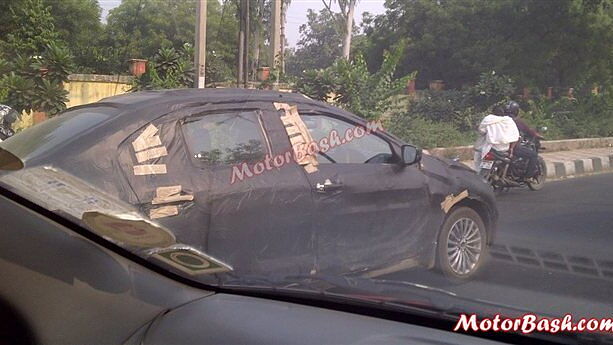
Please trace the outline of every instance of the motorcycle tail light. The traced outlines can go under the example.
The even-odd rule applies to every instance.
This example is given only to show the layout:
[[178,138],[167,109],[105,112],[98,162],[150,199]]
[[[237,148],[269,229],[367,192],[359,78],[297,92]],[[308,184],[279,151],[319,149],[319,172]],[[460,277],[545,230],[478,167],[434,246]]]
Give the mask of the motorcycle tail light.
[[488,152],[483,159],[484,160],[494,160],[495,158],[492,152]]

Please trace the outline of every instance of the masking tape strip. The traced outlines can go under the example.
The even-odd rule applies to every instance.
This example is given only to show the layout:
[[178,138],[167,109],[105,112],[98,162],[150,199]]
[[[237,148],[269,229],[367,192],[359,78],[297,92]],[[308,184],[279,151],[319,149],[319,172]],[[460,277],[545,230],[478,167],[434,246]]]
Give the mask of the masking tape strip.
[[282,109],[288,111],[290,107],[289,104],[285,103],[281,103],[273,102],[274,107],[275,105],[276,110],[280,110]]
[[[149,147],[156,146],[160,145],[161,143],[157,145],[150,145],[154,143],[154,139],[152,139],[157,133],[159,129],[152,124],[145,128],[145,130],[132,142],[133,148],[134,146],[135,151],[140,151],[145,149]],[[157,137],[158,142],[160,137]]]
[[296,127],[294,126],[290,126],[285,128],[287,132],[288,135],[293,136],[291,135],[301,134],[300,130]]
[[310,174],[311,173],[318,171],[318,168],[312,164],[311,163],[307,163],[309,164],[304,165],[304,168],[306,172]]
[[193,195],[172,195],[174,196],[159,197],[153,198],[152,203],[153,205],[170,203],[174,202],[183,201],[191,201],[195,198],[194,197]]
[[177,206],[162,206],[164,207],[155,208],[150,210],[149,217],[152,219],[156,219],[161,218],[178,215],[178,210]]
[[158,187],[156,190],[156,197],[159,198],[164,198],[166,197],[175,195],[180,193],[182,189],[182,185],[176,185],[174,186]]
[[[307,143],[312,143],[313,140],[308,129],[300,117],[297,106],[291,106],[286,103],[279,103],[273,102],[273,104],[277,110],[283,109],[286,115],[279,117],[284,125],[294,151],[301,151],[300,148],[306,148]],[[296,163],[303,166],[307,173],[311,173],[316,172],[318,163],[314,155],[306,155]]]
[[142,140],[147,138],[152,137],[158,132],[158,128],[153,125],[154,124],[149,124],[149,125],[138,137],[135,141],[140,139]]
[[285,116],[283,116],[280,118],[282,122],[285,126],[292,126],[294,121],[293,120],[292,118]]
[[445,213],[448,213],[451,208],[460,201],[465,198],[469,195],[467,190],[465,190],[456,196],[452,194],[447,196],[441,203],[441,207]]
[[192,201],[195,197],[192,195],[180,195],[182,188],[181,184],[176,186],[158,187],[156,190],[156,197],[152,201],[152,205],[162,204],[181,201]]
[[154,148],[139,152],[136,152],[136,156],[138,163],[140,163],[157,158],[165,156],[169,155],[168,154],[166,147],[162,146]]
[[139,176],[144,175],[167,174],[166,164],[153,164],[151,165],[136,165],[133,167],[134,171],[134,175],[135,175]]
[[294,137],[290,137],[290,141],[292,145],[293,146],[301,144],[305,144],[305,139],[301,136],[296,136]]
[[142,151],[147,149],[151,147],[160,146],[162,145],[161,141],[159,137],[160,136],[152,136],[154,137],[150,137],[142,139],[140,137],[133,141],[132,144],[135,151],[136,152]]

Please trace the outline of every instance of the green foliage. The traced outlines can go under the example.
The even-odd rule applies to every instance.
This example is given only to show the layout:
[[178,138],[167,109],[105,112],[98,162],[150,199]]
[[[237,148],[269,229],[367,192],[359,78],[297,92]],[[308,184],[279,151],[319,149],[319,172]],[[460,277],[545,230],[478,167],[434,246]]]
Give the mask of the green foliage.
[[464,92],[465,98],[470,104],[480,111],[484,111],[496,104],[501,102],[510,100],[516,88],[513,81],[510,77],[496,74],[493,70],[491,73],[482,73],[477,84],[469,88]]
[[73,58],[70,52],[64,45],[55,42],[49,44],[46,48],[41,59],[37,59],[32,67],[36,70],[44,69],[48,70],[44,78],[55,84],[59,85],[67,81],[71,70],[74,68]]
[[[47,44],[58,38],[66,42],[71,54],[75,56],[75,60],[80,71],[92,71],[98,69],[97,61],[91,51],[99,47],[99,40],[102,35],[103,26],[100,20],[101,9],[98,0],[40,0],[35,7],[28,3],[32,0],[6,0],[0,2],[0,37],[5,38],[10,34],[17,34],[23,37],[25,32],[30,40],[35,42],[42,38],[39,43],[35,43],[31,51],[37,51],[41,49]],[[44,38],[50,33],[54,36],[49,39]],[[49,24],[49,17],[53,22],[53,29]],[[41,16],[43,11],[50,16]],[[20,54],[30,55],[21,50]]]
[[332,97],[333,93],[337,88],[336,80],[337,81],[336,76],[331,68],[326,69],[312,70],[308,70],[303,73],[302,77],[297,79],[296,86],[298,91],[314,99],[323,101],[327,101]]
[[15,23],[13,31],[6,33],[6,39],[0,41],[0,50],[7,55],[19,54],[25,56],[30,56],[38,54],[45,49],[47,45],[56,41],[59,37],[55,29],[53,18],[48,8],[44,6],[42,0],[25,0],[11,5],[8,10],[11,15],[9,21]]
[[524,0],[488,1],[476,0],[447,0],[443,1],[421,0],[388,0],[386,13],[365,19],[364,30],[368,42],[362,45],[371,69],[381,61],[385,50],[400,39],[408,38],[411,43],[401,63],[401,73],[416,70],[420,73],[420,86],[426,85],[429,80],[442,79],[449,87],[456,88],[476,83],[479,74],[493,70],[511,76],[517,81],[519,86],[533,86],[544,88],[549,86],[576,87],[594,82],[606,85],[612,81],[613,70],[610,60],[613,43],[613,3],[609,0],[568,0],[546,1]]
[[288,74],[296,76],[301,76],[305,71],[315,69],[323,69],[329,67],[342,54],[343,24],[343,19],[340,14],[336,14],[324,8],[318,13],[310,9],[307,11],[307,23],[300,26],[299,30],[301,37],[297,44],[297,49],[286,58],[286,69]]
[[66,108],[67,94],[63,87],[73,66],[72,55],[55,30],[54,21],[49,10],[44,4],[42,0],[19,0],[12,4],[9,9],[11,13],[11,21],[20,23],[14,31],[7,34],[7,40],[0,42],[0,48],[3,56],[11,58],[0,59],[0,84],[4,90],[1,96],[7,104],[19,112],[24,111],[43,111],[53,115]]
[[74,57],[75,65],[75,70],[79,73],[86,73],[103,72],[100,66],[103,59],[97,52],[103,48],[100,41],[103,36],[103,25],[100,20],[101,12],[101,8],[98,0],[43,0],[43,3],[48,6],[52,17],[54,18],[55,27],[60,39],[66,42],[70,54]]
[[522,117],[533,126],[538,128],[547,127],[545,135],[548,139],[555,139],[578,138],[613,136],[613,97],[611,91],[605,91],[604,93],[597,95],[588,94],[577,99],[573,99],[563,98],[556,101],[551,101],[543,98],[529,101],[525,112],[522,112]]
[[66,109],[66,105],[68,92],[49,79],[43,79],[36,85],[35,92],[36,97],[32,97],[32,109],[46,112],[50,117]]
[[18,112],[24,111],[31,111],[33,107],[32,102],[34,95],[36,84],[30,79],[23,77],[12,72],[3,76],[1,83],[6,89],[6,103]]
[[398,79],[393,76],[403,51],[402,43],[394,47],[393,51],[385,53],[385,57],[379,70],[373,74],[368,71],[364,58],[360,55],[356,56],[351,62],[344,59],[339,59],[330,67],[324,70],[307,71],[297,84],[297,89],[309,97],[325,101],[331,101],[364,118],[377,118],[390,106],[390,98],[402,92],[409,80],[415,78],[416,72]]
[[132,91],[150,90],[157,89],[168,89],[192,87],[194,83],[193,78],[194,74],[193,67],[193,49],[191,45],[185,44],[180,51],[176,51],[173,47],[160,48],[156,54],[153,61],[148,63],[147,72],[140,77],[135,79]]
[[[194,42],[194,28],[196,8],[196,1],[138,0],[123,0],[119,6],[113,9],[109,13],[105,30],[99,44],[101,48],[94,52],[102,63],[104,67],[105,73],[121,73],[127,70],[126,61],[131,58],[141,58],[152,60],[161,48],[173,48],[178,51],[182,49],[184,44]],[[235,16],[237,2],[231,1],[224,1],[222,6],[218,1],[209,1],[207,7],[207,82],[225,81],[234,78],[237,52],[236,39],[238,35],[238,22]]]
[[424,148],[447,147],[462,145],[469,145],[474,142],[476,135],[470,132],[460,132],[453,124],[445,122],[437,122],[419,117],[413,117],[407,112],[399,114],[396,114],[389,119],[385,128],[391,133],[406,141]]

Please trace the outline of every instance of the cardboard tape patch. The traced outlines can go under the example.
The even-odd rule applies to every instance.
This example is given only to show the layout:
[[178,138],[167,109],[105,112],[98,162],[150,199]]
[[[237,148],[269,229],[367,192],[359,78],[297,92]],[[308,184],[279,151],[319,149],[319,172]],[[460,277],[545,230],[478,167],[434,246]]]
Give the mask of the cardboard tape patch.
[[158,132],[158,128],[151,124],[132,142],[133,147],[136,152],[142,151],[152,147],[159,146],[161,145],[161,141],[158,135],[156,135]]
[[134,175],[140,176],[145,175],[167,174],[167,169],[165,164],[151,164],[149,165],[136,165],[133,167]]
[[179,185],[176,186],[162,187],[158,187],[156,190],[156,197],[152,201],[153,205],[169,203],[183,201],[191,201],[194,199],[194,195],[186,194],[181,195],[182,187]]
[[166,147],[162,146],[158,147],[156,147],[151,149],[143,150],[145,151],[136,152],[136,156],[138,163],[142,163],[151,160],[162,157],[167,156],[168,154]]
[[297,163],[303,167],[307,173],[312,173],[318,171],[318,163],[315,155],[309,155],[307,152],[308,145],[313,142],[313,140],[307,127],[300,117],[297,106],[291,106],[286,103],[280,103],[274,102],[275,109],[285,111],[285,115],[280,117],[295,153],[298,152],[302,152],[302,155],[297,155],[298,159]]
[[176,206],[165,206],[156,208],[150,210],[149,216],[151,219],[155,219],[173,216],[178,215],[178,207]]
[[456,196],[452,195],[454,194],[449,195],[441,202],[441,206],[442,210],[446,213],[448,213],[451,208],[460,201],[465,198],[468,197],[468,190],[465,190]]

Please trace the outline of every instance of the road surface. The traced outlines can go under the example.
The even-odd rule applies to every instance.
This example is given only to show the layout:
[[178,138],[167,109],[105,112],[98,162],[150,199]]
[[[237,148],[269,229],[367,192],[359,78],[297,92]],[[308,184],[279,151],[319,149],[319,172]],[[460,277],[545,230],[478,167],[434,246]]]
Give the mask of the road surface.
[[550,182],[541,191],[533,192],[526,189],[515,189],[498,196],[498,204],[501,215],[498,234],[494,242],[489,259],[478,276],[466,283],[452,284],[439,274],[419,269],[415,269],[388,275],[386,279],[403,280],[441,288],[459,295],[496,302],[526,310],[539,311],[554,315],[572,313],[577,317],[612,317],[613,308],[613,174],[603,174],[572,179]]

